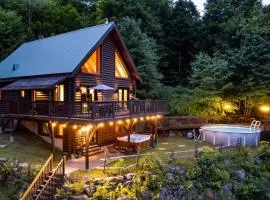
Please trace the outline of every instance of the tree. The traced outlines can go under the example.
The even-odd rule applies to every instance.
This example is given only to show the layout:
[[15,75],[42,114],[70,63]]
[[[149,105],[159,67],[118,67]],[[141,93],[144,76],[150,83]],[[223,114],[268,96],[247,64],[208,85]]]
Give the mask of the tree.
[[141,86],[138,91],[138,96],[145,98],[154,98],[158,96],[158,92],[161,86],[160,81],[162,77],[157,68],[159,60],[159,56],[157,54],[157,46],[154,40],[148,37],[147,34],[143,33],[141,29],[141,20],[137,21],[134,19],[128,17],[124,17],[120,22],[118,27],[125,42],[128,47],[130,52],[132,56],[143,81]]
[[24,30],[25,25],[22,22],[21,18],[14,12],[5,10],[0,7],[0,56],[0,60],[1,60],[5,57],[23,42],[25,38]]
[[193,2],[189,1],[182,0],[178,0],[175,5],[173,9],[172,14],[164,27],[166,33],[163,45],[165,48],[164,50],[166,54],[164,59],[166,64],[160,65],[160,69],[164,76],[163,82],[168,85],[175,86],[181,84],[185,84],[187,80],[186,78],[190,71],[190,64],[199,48],[199,38],[200,23],[199,14]]

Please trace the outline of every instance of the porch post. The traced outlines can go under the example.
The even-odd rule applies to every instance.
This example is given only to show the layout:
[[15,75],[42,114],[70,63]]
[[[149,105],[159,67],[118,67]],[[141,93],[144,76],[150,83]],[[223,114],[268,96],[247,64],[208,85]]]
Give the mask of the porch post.
[[90,132],[88,131],[86,131],[86,154],[85,165],[85,169],[88,170],[89,170],[89,153],[90,139]]
[[49,108],[48,113],[50,117],[51,115],[51,106],[52,96],[52,92],[53,91],[49,90]]
[[54,131],[52,129],[52,123],[50,119],[49,124],[49,129],[51,140],[51,152],[53,155],[53,159],[55,159],[55,144],[54,135]]

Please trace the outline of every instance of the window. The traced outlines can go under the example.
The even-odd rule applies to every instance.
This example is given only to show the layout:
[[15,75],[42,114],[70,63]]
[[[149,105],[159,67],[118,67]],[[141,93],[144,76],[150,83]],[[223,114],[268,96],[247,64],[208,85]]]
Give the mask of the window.
[[0,100],[2,100],[2,90],[0,90]]
[[85,63],[82,67],[81,70],[84,73],[96,74],[100,74],[100,47],[97,48],[97,49],[90,57]]
[[22,93],[20,95],[22,96],[20,97],[25,97],[25,91],[23,90],[22,89],[20,93]]
[[126,67],[118,52],[116,50],[115,55],[115,77],[122,78],[128,78],[128,74],[126,68]]
[[64,85],[56,85],[56,87],[54,91],[54,101],[64,101]]
[[128,101],[129,99],[129,93],[128,89],[118,89],[118,100],[121,101]]
[[64,132],[65,127],[66,129],[66,124],[59,124],[58,129],[58,136],[63,136]]

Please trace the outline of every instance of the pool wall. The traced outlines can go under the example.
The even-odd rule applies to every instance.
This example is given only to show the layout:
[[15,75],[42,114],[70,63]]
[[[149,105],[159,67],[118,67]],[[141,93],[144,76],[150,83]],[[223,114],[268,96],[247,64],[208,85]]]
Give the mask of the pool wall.
[[[257,146],[259,141],[260,141],[260,129],[253,129],[252,131],[246,132],[248,131],[243,131],[244,129],[249,130],[251,129],[247,126],[241,126],[221,125],[207,125],[209,126],[204,126],[200,128],[200,132],[202,133],[203,142],[204,141],[208,142],[214,145],[225,146],[235,146],[239,145],[239,140],[241,137],[241,145],[244,146]],[[232,128],[230,127],[240,128],[238,133],[235,132],[223,131],[220,130],[220,127],[224,127],[224,128],[228,127]],[[212,128],[216,126],[219,127],[219,131]],[[242,130],[243,132],[240,131]]]

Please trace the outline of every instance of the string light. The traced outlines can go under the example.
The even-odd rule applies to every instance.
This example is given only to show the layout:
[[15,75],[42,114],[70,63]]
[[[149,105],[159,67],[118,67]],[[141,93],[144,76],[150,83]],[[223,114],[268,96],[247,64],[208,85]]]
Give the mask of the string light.
[[105,125],[103,123],[99,123],[98,125],[99,127],[103,127]]
[[113,122],[109,122],[109,125],[112,126],[113,126],[114,123]]

